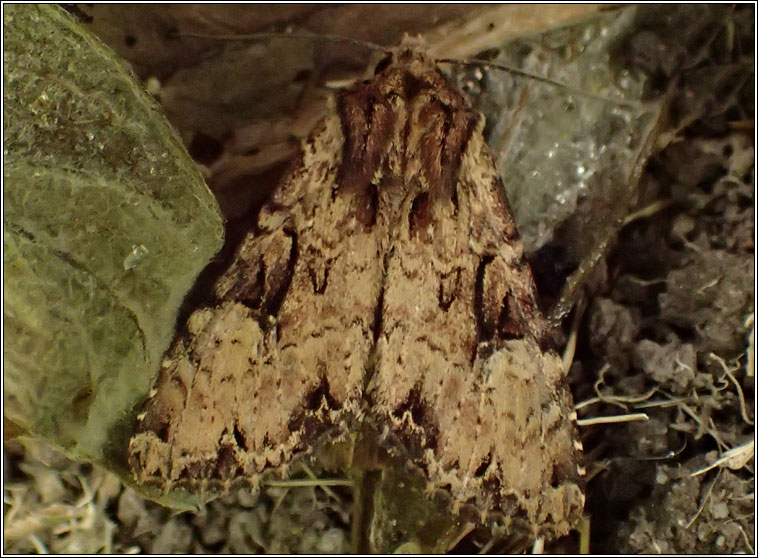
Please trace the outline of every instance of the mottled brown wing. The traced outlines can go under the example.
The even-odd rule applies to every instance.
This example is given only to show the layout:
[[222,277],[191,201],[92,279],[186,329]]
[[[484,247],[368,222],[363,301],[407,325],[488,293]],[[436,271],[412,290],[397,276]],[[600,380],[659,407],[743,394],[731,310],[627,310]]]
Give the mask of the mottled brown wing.
[[372,86],[374,98],[392,97],[400,126],[390,142],[392,154],[376,173],[380,180],[378,211],[391,223],[385,267],[386,276],[377,346],[377,362],[366,396],[386,444],[397,446],[428,480],[430,489],[451,492],[454,508],[473,507],[484,521],[498,515],[507,522],[521,520],[536,534],[563,534],[580,515],[583,503],[578,464],[579,452],[571,419],[572,403],[558,356],[542,346],[546,326],[536,304],[533,280],[492,159],[482,136],[483,120],[466,106],[461,96],[447,85],[439,73],[409,53],[384,81],[377,79]]
[[139,481],[169,487],[174,483],[207,486],[210,480],[226,485],[235,477],[245,477],[254,483],[263,470],[283,469],[331,426],[343,433],[344,422],[355,415],[362,396],[365,367],[374,344],[373,328],[383,274],[379,230],[367,221],[366,199],[361,192],[341,187],[338,176],[343,154],[343,138],[339,118],[333,110],[304,144],[302,156],[259,215],[258,222],[239,249],[232,264],[215,286],[217,306],[194,311],[183,334],[175,340],[129,445],[129,461]]

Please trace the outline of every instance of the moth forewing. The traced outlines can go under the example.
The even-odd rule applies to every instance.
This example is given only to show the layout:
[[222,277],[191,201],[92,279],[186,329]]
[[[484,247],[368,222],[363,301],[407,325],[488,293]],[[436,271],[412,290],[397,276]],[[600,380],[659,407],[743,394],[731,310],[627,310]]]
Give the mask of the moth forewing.
[[327,115],[302,145],[301,154],[260,213],[256,227],[246,236],[227,272],[216,282],[216,304],[194,312],[188,329],[175,342],[130,444],[130,462],[139,480],[164,486],[227,487],[232,480],[257,482],[260,474],[285,470],[323,439],[342,440],[351,428],[375,433],[380,444],[424,481],[426,493],[448,502],[450,511],[490,525],[522,529],[528,536],[565,534],[581,513],[583,500],[570,398],[558,356],[548,348],[531,273],[496,169],[482,134],[483,121],[416,45],[397,47],[372,80],[338,93]]

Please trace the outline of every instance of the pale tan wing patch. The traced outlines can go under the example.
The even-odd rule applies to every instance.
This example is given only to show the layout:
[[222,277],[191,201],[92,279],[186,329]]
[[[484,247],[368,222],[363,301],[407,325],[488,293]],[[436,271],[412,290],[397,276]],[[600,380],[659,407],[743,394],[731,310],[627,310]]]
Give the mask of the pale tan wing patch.
[[360,191],[337,192],[342,140],[339,117],[333,112],[304,144],[302,157],[261,212],[257,226],[242,243],[229,270],[216,282],[217,307],[200,309],[191,316],[186,332],[175,342],[130,444],[130,463],[140,481],[171,487],[172,483],[207,484],[208,480],[224,483],[242,476],[254,483],[261,472],[278,468],[282,471],[328,428],[343,434],[345,421],[357,411],[362,395],[364,373],[374,341],[372,329],[382,281],[381,257],[376,231],[361,218],[365,202]]
[[[478,123],[468,138],[461,136],[462,156],[452,169],[437,171],[436,176],[452,173],[450,188],[431,184],[428,159],[444,162],[444,152],[453,148],[431,132],[428,100],[409,101],[404,165],[387,173],[403,173],[404,190],[391,235],[393,248],[387,262],[381,326],[377,349],[378,363],[367,395],[372,412],[388,443],[398,445],[428,480],[431,489],[450,492],[455,510],[469,508],[482,515],[479,519],[519,520],[536,534],[564,534],[581,513],[583,500],[578,471],[574,427],[570,419],[572,404],[558,356],[542,346],[545,324],[536,305],[533,281],[491,157],[482,138],[482,122]],[[463,107],[452,102],[439,111],[447,131]],[[413,130],[424,119],[423,130]],[[435,145],[432,156],[424,153]]]

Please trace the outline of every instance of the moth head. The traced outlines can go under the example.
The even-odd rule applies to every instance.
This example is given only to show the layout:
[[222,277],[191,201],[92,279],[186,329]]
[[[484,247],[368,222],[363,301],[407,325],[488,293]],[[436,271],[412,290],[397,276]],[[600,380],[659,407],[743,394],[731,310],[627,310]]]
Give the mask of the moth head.
[[399,46],[390,50],[387,54],[377,65],[375,69],[375,75],[381,74],[390,66],[399,66],[418,71],[427,71],[434,68],[434,62],[428,53],[428,48],[420,35],[413,37],[406,34],[403,38]]

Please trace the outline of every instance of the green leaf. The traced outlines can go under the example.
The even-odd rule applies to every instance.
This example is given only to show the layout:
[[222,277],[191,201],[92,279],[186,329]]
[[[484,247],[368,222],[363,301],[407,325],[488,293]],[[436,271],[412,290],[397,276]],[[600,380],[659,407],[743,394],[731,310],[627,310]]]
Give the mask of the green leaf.
[[123,474],[123,457],[139,405],[146,396],[173,333],[180,304],[199,273],[223,242],[223,224],[216,202],[189,156],[152,98],[147,95],[125,64],[56,5],[8,5],[4,11],[4,350],[5,416],[30,433],[55,443],[75,459],[99,462]]

